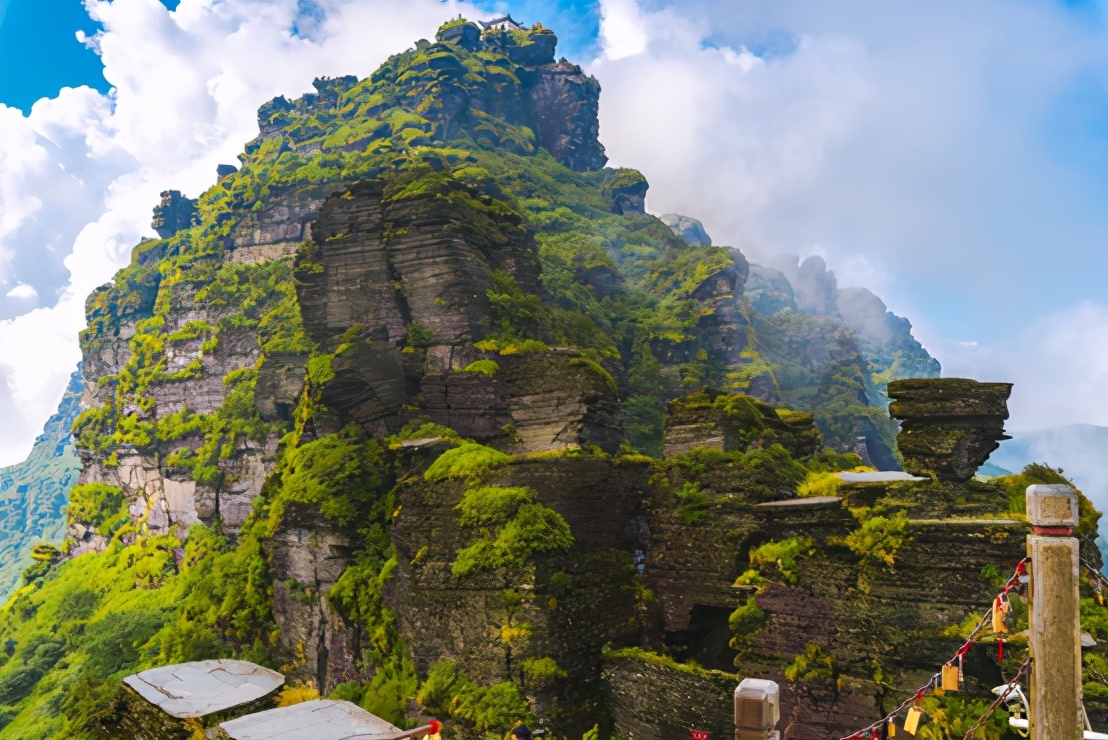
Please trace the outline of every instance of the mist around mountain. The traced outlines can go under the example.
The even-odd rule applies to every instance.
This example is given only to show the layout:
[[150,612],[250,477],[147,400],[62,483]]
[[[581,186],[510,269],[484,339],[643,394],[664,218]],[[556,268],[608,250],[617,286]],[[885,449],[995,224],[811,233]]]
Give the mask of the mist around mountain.
[[46,423],[43,434],[38,437],[27,459],[19,464],[0,469],[0,602],[6,601],[10,593],[17,585],[24,570],[34,562],[30,555],[32,545],[41,541],[58,543],[64,535],[69,492],[78,479],[81,464],[69,429],[80,411],[80,396],[83,383],[79,370],[73,376],[56,412]]
[[1102,510],[1108,509],[1108,427],[1080,424],[1022,432],[1008,432],[1012,439],[1001,442],[999,449],[992,453],[988,462],[1008,470],[1016,471],[1031,463],[1046,463],[1060,470]]

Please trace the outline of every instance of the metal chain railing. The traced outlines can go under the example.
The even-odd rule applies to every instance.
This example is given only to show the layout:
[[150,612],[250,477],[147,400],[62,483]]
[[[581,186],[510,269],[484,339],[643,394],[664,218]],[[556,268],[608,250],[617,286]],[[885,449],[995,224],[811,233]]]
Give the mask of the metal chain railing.
[[1008,683],[1005,690],[999,694],[997,698],[986,710],[978,720],[963,737],[963,740],[973,740],[974,734],[982,727],[1017,686],[1021,677],[1024,675],[1031,662],[1031,658],[1027,657],[1020,665],[1014,677]]
[[[851,734],[839,738],[838,740],[879,740],[880,730],[906,709],[919,701],[941,684],[941,670],[932,676],[910,696],[882,718]],[[946,665],[962,660],[974,642],[974,638],[992,624],[992,607],[980,619],[963,644],[955,653]],[[1020,588],[1027,573],[1027,565],[1031,560],[1025,557],[1015,567],[1014,571],[993,601],[994,606],[999,599]],[[1008,685],[1015,683],[1029,661],[1025,661],[1016,677]]]

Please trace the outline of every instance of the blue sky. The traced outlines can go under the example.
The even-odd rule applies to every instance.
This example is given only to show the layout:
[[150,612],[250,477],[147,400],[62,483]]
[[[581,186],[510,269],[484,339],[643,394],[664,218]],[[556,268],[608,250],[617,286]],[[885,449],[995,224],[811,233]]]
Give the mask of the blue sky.
[[[1036,428],[1069,423],[1108,424],[1108,5],[1103,1],[872,2],[868,0],[638,0],[475,2],[424,0],[118,0],[86,7],[76,0],[0,0],[0,390],[0,465],[20,458],[57,401],[76,357],[84,296],[127,261],[132,246],[145,235],[158,191],[174,186],[194,196],[213,182],[215,163],[230,162],[256,132],[255,108],[273,95],[299,96],[317,75],[368,74],[382,61],[459,12],[472,16],[508,11],[525,24],[539,20],[559,33],[559,51],[601,81],[601,138],[614,165],[638,167],[652,183],[647,209],[699,217],[715,240],[754,254],[822,254],[843,285],[865,285],[914,323],[916,334],[952,375],[1015,381],[1012,428]],[[80,30],[97,51],[76,40]]]
[[53,0],[44,3],[33,0],[0,0],[0,101],[28,113],[33,102],[43,97],[53,97],[61,87],[87,85],[106,93],[109,87],[103,76],[99,57],[76,40],[75,31],[81,28],[91,35],[97,26],[89,17],[79,0]]
[[[75,38],[76,30],[92,35],[99,25],[90,18],[81,0],[0,0],[0,102],[28,113],[34,102],[43,97],[53,97],[63,87],[86,85],[105,94],[111,87],[103,77],[103,66],[98,55]],[[591,2],[529,0],[509,4],[498,0],[473,3],[490,13],[510,12],[521,22],[529,24],[537,20],[557,29],[564,37],[560,52],[577,60],[595,44],[599,30],[598,6]],[[158,0],[169,10],[175,9],[181,0]]]

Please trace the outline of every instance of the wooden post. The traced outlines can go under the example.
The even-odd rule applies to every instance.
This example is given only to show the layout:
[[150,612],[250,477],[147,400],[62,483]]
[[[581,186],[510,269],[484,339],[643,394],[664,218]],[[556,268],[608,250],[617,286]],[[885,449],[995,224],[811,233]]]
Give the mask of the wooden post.
[[1083,737],[1082,684],[1078,579],[1079,575],[1079,542],[1073,535],[1079,517],[1075,492],[1067,485],[1031,485],[1026,490],[1027,517],[1033,532],[1027,538],[1027,552],[1030,559],[1030,648],[1032,660],[1029,697],[1030,707],[1030,736],[1032,740],[1078,740]]

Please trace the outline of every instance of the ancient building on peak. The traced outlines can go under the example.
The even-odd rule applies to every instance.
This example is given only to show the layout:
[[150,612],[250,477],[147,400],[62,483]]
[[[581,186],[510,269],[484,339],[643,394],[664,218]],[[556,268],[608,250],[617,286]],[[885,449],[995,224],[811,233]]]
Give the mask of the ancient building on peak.
[[478,21],[483,31],[496,30],[502,30],[515,31],[526,30],[524,26],[513,19],[509,13],[487,21]]

